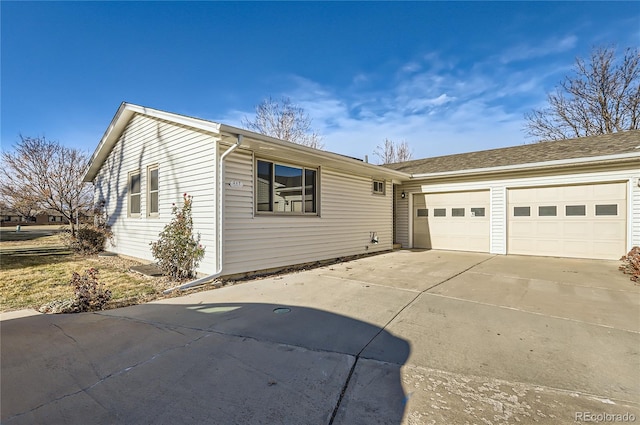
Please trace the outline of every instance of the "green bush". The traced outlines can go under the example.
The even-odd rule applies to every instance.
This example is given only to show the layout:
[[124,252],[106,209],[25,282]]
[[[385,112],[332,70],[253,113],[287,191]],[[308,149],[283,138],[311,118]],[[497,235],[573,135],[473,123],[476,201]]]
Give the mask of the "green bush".
[[163,231],[159,235],[159,240],[150,244],[153,257],[157,260],[158,266],[164,274],[176,279],[181,279],[193,277],[196,269],[203,257],[205,250],[200,243],[200,235],[193,236],[192,207],[192,197],[184,193],[183,198],[183,205],[180,209],[174,204],[172,210],[173,218],[171,222],[165,226]]
[[75,251],[85,254],[94,254],[104,250],[106,242],[112,235],[111,231],[108,228],[89,225],[85,225],[77,229],[75,237],[70,232],[66,232],[63,236],[63,239],[66,246]]

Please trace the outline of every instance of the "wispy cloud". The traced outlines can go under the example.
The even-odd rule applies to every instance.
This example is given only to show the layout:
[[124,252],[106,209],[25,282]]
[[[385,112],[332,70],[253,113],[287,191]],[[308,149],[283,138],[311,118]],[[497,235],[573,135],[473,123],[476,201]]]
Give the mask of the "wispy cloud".
[[526,45],[522,44],[514,46],[502,53],[499,57],[500,62],[504,64],[519,61],[535,59],[553,54],[561,53],[572,49],[577,45],[578,37],[574,35],[568,35],[561,38],[551,38],[547,40],[542,40],[539,44],[533,45]]

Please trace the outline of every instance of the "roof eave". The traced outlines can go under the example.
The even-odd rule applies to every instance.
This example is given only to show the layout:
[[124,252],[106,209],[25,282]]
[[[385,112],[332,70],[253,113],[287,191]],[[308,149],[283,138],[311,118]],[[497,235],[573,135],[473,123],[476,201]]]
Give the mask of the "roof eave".
[[513,171],[530,171],[554,168],[601,164],[615,162],[622,162],[636,158],[640,158],[640,152],[634,152],[632,153],[600,156],[594,157],[578,158],[523,164],[518,164],[505,166],[449,171],[445,172],[427,173],[411,174],[411,179],[418,179],[441,178],[460,176],[468,176],[488,174],[503,173]]

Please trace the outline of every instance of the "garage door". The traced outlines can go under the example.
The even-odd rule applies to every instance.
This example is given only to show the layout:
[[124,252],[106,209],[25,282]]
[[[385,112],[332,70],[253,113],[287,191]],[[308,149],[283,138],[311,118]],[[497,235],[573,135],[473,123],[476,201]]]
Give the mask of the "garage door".
[[414,238],[413,247],[418,248],[489,252],[490,241],[489,224],[489,191],[475,191],[471,192],[420,194],[414,194],[413,229]]
[[626,251],[626,183],[609,183],[588,185],[510,189],[508,193],[509,216],[508,227],[508,252],[514,254],[553,256],[604,259],[619,259]]

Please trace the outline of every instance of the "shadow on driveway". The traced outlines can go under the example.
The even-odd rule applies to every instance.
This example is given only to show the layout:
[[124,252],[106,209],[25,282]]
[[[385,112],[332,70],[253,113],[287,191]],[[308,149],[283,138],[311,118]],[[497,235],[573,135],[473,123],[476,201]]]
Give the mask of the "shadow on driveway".
[[[287,424],[374,423],[401,424],[405,407],[405,395],[401,386],[400,368],[409,356],[410,343],[368,323],[312,308],[271,304],[247,303],[176,305],[153,303],[104,312],[72,315],[42,315],[1,321],[1,420],[3,424],[62,423],[170,423]],[[366,359],[359,356],[375,337],[382,337],[385,344]]]

